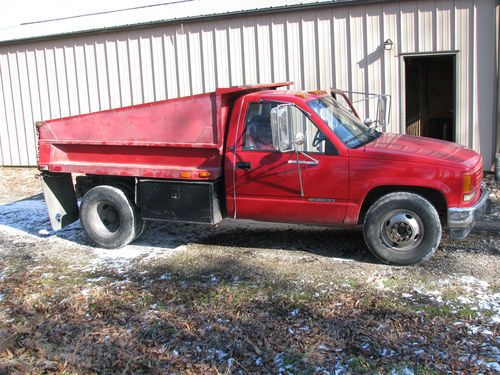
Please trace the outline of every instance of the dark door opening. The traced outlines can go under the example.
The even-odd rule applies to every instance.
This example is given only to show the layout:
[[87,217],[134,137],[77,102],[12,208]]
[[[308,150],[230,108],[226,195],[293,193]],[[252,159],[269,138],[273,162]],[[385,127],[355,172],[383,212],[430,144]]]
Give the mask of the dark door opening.
[[440,56],[409,56],[404,58],[405,66],[406,134],[433,138],[451,141],[455,141],[455,111],[454,107],[455,89],[455,55],[442,55]]

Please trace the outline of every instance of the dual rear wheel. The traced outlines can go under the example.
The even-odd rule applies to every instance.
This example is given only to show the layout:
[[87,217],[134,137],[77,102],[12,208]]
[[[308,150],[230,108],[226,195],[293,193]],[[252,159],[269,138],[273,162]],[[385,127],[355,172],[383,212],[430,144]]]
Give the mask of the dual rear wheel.
[[147,229],[147,222],[142,219],[139,210],[134,203],[130,193],[126,190],[115,186],[101,185],[90,189],[83,197],[80,208],[80,220],[83,228],[91,240],[101,247],[111,249],[120,248],[128,244],[140,236]]

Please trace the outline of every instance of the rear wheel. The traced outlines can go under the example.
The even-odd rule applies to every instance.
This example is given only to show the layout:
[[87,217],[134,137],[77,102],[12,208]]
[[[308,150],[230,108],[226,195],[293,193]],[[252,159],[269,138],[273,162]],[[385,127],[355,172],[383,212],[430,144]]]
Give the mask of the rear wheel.
[[91,240],[101,247],[106,248],[113,249],[122,247],[128,244],[136,238],[142,228],[141,223],[141,219],[137,209],[128,196],[121,189],[112,186],[102,185],[93,188],[86,193],[82,200],[80,208],[80,220],[83,228]]
[[398,192],[384,195],[372,205],[367,213],[364,224],[364,235],[366,244],[374,256],[386,263],[401,265],[409,265],[423,262],[433,255],[440,242],[442,230],[438,213],[432,204],[420,195],[406,192]]

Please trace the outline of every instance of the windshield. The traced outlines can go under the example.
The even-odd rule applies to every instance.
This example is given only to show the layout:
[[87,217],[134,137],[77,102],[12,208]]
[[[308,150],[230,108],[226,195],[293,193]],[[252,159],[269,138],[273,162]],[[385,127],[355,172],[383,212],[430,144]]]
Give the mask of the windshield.
[[333,98],[331,97],[325,97],[310,101],[307,103],[312,110],[324,121],[340,140],[349,148],[357,148],[379,137],[382,134],[364,125],[361,121],[348,111]]

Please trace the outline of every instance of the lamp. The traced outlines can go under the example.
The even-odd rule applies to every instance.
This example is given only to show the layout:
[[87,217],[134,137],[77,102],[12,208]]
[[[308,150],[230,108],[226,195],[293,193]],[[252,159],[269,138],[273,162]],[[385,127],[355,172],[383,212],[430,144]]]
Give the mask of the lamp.
[[384,42],[384,49],[388,51],[392,50],[393,45],[393,41],[390,39],[386,39]]

